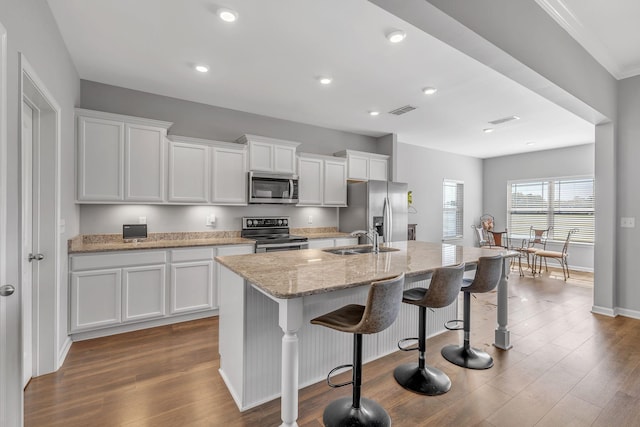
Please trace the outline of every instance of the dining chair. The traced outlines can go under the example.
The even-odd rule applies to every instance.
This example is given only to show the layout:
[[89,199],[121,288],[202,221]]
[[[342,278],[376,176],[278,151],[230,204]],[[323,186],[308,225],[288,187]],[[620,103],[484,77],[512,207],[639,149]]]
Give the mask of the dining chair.
[[534,271],[535,269],[535,260],[539,258],[540,260],[540,273],[542,268],[542,259],[546,260],[545,261],[545,270],[548,271],[547,264],[546,262],[547,258],[555,260],[559,262],[563,270],[563,274],[565,282],[569,278],[568,255],[568,248],[570,243],[571,237],[579,230],[575,228],[569,231],[561,252],[556,251],[540,250],[536,251],[534,259]]
[[[527,258],[527,266],[531,269],[534,276],[536,272],[535,267],[535,255],[536,251],[541,250],[546,250],[546,246],[549,235],[553,227],[551,226],[545,229],[536,229],[530,225],[529,238],[526,250]],[[545,268],[547,267],[546,260],[545,261]]]

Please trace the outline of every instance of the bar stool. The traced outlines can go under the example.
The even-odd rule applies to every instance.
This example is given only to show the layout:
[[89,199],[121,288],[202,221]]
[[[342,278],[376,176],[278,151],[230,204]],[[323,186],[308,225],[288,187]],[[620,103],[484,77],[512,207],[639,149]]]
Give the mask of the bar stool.
[[[403,293],[403,303],[419,306],[419,338],[404,338],[398,342],[398,349],[405,351],[419,350],[418,363],[411,363],[398,366],[394,371],[394,377],[401,386],[411,391],[425,395],[439,395],[447,392],[451,387],[451,382],[448,376],[440,370],[425,364],[426,338],[426,308],[435,308],[446,307],[455,301],[461,289],[465,265],[464,263],[454,267],[446,267],[435,269],[428,289],[422,288],[412,288]],[[418,340],[418,347],[403,347],[401,343]]]
[[502,267],[503,257],[499,255],[488,257],[480,257],[473,281],[465,279],[464,282],[469,284],[461,289],[464,293],[464,320],[452,320],[445,323],[445,327],[450,330],[458,330],[462,328],[458,327],[450,327],[449,324],[463,322],[464,338],[463,345],[448,345],[441,350],[442,356],[450,362],[459,366],[472,369],[487,369],[493,367],[493,360],[489,354],[476,348],[472,348],[469,341],[470,333],[470,299],[471,293],[483,293],[491,291],[497,286],[502,274]]
[[[326,378],[329,386],[335,388],[353,384],[352,398],[347,397],[335,400],[326,407],[323,416],[324,425],[328,427],[341,426],[391,426],[391,421],[389,415],[376,401],[361,397],[362,369],[362,334],[373,334],[387,329],[396,319],[401,305],[404,277],[404,273],[394,278],[372,283],[368,294],[366,306],[350,304],[311,320],[311,323],[340,331],[354,334],[353,365],[341,365],[331,370]],[[344,383],[332,384],[330,377],[336,371],[348,367],[352,367],[352,380]]]

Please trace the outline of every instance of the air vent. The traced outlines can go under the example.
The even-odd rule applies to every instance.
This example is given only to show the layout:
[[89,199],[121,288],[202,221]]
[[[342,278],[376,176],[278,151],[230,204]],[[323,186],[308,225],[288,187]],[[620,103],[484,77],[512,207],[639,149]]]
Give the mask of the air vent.
[[416,107],[409,105],[405,105],[407,106],[400,107],[393,110],[389,112],[389,114],[398,115],[402,115],[406,113],[410,112],[416,109]]
[[488,122],[489,123],[493,125],[497,125],[514,120],[518,120],[521,118],[520,117],[513,115],[515,116],[511,116],[498,119]]

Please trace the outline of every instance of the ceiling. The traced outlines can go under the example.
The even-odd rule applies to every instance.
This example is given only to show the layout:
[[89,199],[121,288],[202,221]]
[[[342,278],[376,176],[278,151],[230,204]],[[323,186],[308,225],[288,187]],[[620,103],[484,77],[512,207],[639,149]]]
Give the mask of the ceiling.
[[[397,133],[399,141],[445,151],[482,158],[589,143],[595,139],[593,125],[365,0],[277,0],[225,0],[224,6],[236,10],[240,19],[230,24],[218,19],[215,12],[220,7],[210,1],[136,0],[87,1],[83,0],[48,0],[78,73],[84,79],[267,116],[373,136]],[[391,44],[384,35],[395,29],[405,30],[407,37],[401,44]],[[415,110],[400,116],[387,113],[405,105],[415,106]],[[521,119],[494,126],[487,122],[513,115]],[[426,96],[420,91],[429,85],[438,88],[436,95]],[[332,76],[333,82],[326,87],[318,83],[319,76]],[[205,74],[194,71],[195,64],[206,64],[211,70]],[[375,118],[368,114],[373,110],[381,112]],[[484,133],[483,128],[495,128],[493,133]]]

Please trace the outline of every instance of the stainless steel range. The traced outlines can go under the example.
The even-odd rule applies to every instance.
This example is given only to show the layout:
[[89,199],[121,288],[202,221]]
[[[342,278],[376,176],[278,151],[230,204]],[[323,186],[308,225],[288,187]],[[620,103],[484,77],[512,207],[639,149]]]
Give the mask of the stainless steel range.
[[252,239],[256,241],[256,253],[264,252],[308,249],[307,237],[289,235],[289,217],[243,217],[241,237]]

